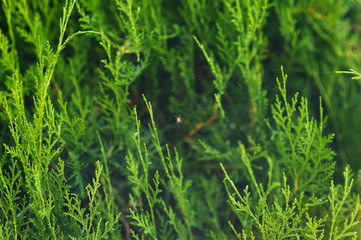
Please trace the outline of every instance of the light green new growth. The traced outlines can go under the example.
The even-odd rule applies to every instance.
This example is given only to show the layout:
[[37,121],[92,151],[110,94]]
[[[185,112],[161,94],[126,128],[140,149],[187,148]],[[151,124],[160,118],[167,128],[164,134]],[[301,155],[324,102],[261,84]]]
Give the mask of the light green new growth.
[[[322,162],[326,160],[331,161],[333,155],[332,151],[327,149],[327,145],[333,137],[322,137],[322,130],[324,121],[322,117],[322,107],[320,107],[320,123],[318,127],[316,120],[310,119],[307,107],[307,100],[303,98],[297,110],[297,93],[289,104],[286,94],[286,82],[287,78],[282,69],[283,84],[277,81],[283,102],[283,105],[277,96],[273,113],[276,126],[271,130],[279,136],[274,138],[279,144],[277,150],[283,150],[281,154],[272,158],[266,156],[269,165],[267,189],[263,190],[263,185],[256,180],[253,168],[247,155],[243,144],[239,143],[241,154],[241,159],[244,164],[256,190],[252,199],[248,186],[244,188],[242,196],[221,162],[221,167],[225,175],[224,182],[232,209],[244,226],[242,234],[237,232],[233,224],[229,222],[238,239],[256,238],[265,239],[278,239],[304,236],[308,239],[322,239],[327,236],[331,239],[341,239],[352,236],[356,238],[357,232],[351,230],[358,224],[356,216],[360,210],[360,202],[356,199],[355,206],[349,218],[345,220],[343,228],[334,228],[335,223],[342,208],[351,191],[352,183],[348,167],[344,171],[345,183],[342,198],[338,197],[333,182],[329,182],[333,172],[333,164],[329,168]],[[331,183],[330,193],[328,197],[331,216],[310,217],[311,207],[326,203],[324,201],[320,202],[313,194],[310,198],[305,197],[308,192],[319,195],[325,185]],[[280,189],[277,180],[272,178],[273,164],[288,164],[289,169],[287,173],[291,176],[294,186],[292,192],[287,181],[286,173],[283,174],[283,187]],[[269,197],[279,190],[283,197]],[[325,227],[327,222],[331,223],[330,229]],[[248,215],[252,221],[245,221]],[[251,227],[256,227],[258,231],[254,231]],[[257,208],[253,205],[257,203]]]
[[[309,213],[312,209],[314,200],[311,198],[305,199],[303,194],[298,198],[292,199],[290,188],[287,184],[287,179],[284,175],[283,182],[283,187],[281,188],[282,196],[282,204],[275,202],[271,205],[266,203],[270,200],[264,195],[258,196],[258,204],[256,208],[252,207],[251,194],[248,189],[248,185],[243,191],[243,196],[238,190],[221,163],[221,167],[225,175],[224,182],[228,195],[232,209],[240,220],[245,217],[244,213],[254,220],[249,224],[257,228],[257,231],[252,230],[246,231],[242,230],[242,234],[237,232],[234,226],[230,223],[232,229],[239,239],[247,239],[248,234],[252,240],[258,235],[257,239],[278,239],[298,237],[303,236],[307,239],[324,239],[326,231],[328,239],[342,239],[353,236],[355,240],[358,233],[352,230],[359,222],[356,217],[361,208],[359,200],[356,203],[356,208],[352,210],[350,218],[345,220],[342,229],[334,228],[336,221],[345,201],[349,196],[352,184],[349,177],[350,173],[347,167],[344,173],[345,183],[343,195],[339,198],[332,181],[330,189],[332,194],[328,196],[331,216],[326,215],[322,217],[310,217]],[[331,222],[331,230],[325,227],[327,222]]]
[[[0,240],[25,239],[155,239],[159,240],[234,239],[359,239],[361,232],[361,206],[359,196],[361,185],[360,157],[361,75],[356,69],[361,59],[359,3],[347,0],[300,1],[262,0],[211,0],[164,1],[154,0],[2,0],[0,12]],[[354,81],[350,81],[345,74],[351,74]]]
[[[165,200],[158,195],[163,191],[160,187],[160,177],[157,169],[151,182],[149,182],[150,166],[148,155],[147,147],[144,143],[143,148],[140,139],[140,122],[137,117],[137,113],[134,108],[134,113],[137,125],[137,131],[134,135],[134,140],[136,144],[143,173],[142,177],[139,177],[139,169],[138,164],[132,154],[127,155],[127,160],[128,170],[131,172],[130,179],[134,185],[133,190],[136,197],[140,197],[139,187],[144,194],[148,203],[150,211],[143,213],[138,213],[136,208],[130,210],[134,224],[142,228],[144,233],[154,239],[158,239],[161,232],[165,232],[164,225],[157,224],[159,218],[163,218],[161,214],[162,210],[168,216],[168,220],[170,225],[181,239],[193,239],[191,227],[195,219],[194,213],[189,204],[187,190],[190,186],[190,181],[184,181],[182,171],[182,160],[180,159],[176,149],[174,149],[175,153],[175,162],[173,162],[168,145],[166,144],[167,156],[163,156],[163,150],[161,146],[156,125],[153,116],[153,110],[149,101],[143,96],[145,102],[150,115],[151,121],[148,126],[152,137],[152,141],[159,155],[159,159],[164,169],[167,181],[164,180],[165,186],[164,187],[171,191],[177,204],[177,207],[182,216],[177,216],[172,208],[166,204]],[[138,238],[140,237],[133,232],[133,237]]]
[[[98,162],[96,162],[97,168],[95,176],[92,183],[93,185],[88,184],[86,188],[87,195],[89,200],[89,213],[85,213],[86,209],[81,207],[81,202],[76,194],[72,194],[66,191],[65,196],[65,201],[64,206],[68,208],[68,211],[64,212],[65,215],[70,217],[80,224],[82,229],[82,238],[87,239],[108,239],[109,232],[113,230],[116,223],[117,225],[117,220],[120,216],[120,214],[112,218],[110,222],[102,220],[101,216],[98,220],[95,216],[100,215],[100,211],[98,209],[98,205],[99,205],[97,197],[98,193],[98,190],[101,185],[99,181],[103,166]],[[70,235],[69,237],[72,239],[77,239],[81,237],[78,235]]]
[[361,74],[355,70],[353,69],[348,70],[350,71],[336,71],[336,73],[341,73],[355,75],[352,78],[352,79],[357,80],[360,85],[361,85]]
[[[12,97],[0,99],[8,116],[10,130],[15,146],[4,144],[5,149],[11,160],[13,169],[10,174],[1,172],[2,185],[9,190],[8,182],[11,178],[13,191],[7,190],[6,193],[10,206],[5,208],[2,204],[2,212],[9,219],[2,228],[7,229],[2,237],[6,239],[13,239],[42,236],[55,239],[63,235],[63,228],[66,229],[68,224],[72,224],[76,228],[76,221],[83,225],[87,230],[85,234],[89,237],[93,235],[94,239],[107,238],[109,232],[115,223],[116,216],[114,216],[113,221],[105,224],[105,228],[102,233],[103,222],[93,218],[99,213],[95,199],[95,195],[98,188],[99,170],[94,189],[90,186],[86,189],[90,200],[90,215],[83,216],[85,209],[80,210],[80,201],[75,197],[70,198],[65,196],[68,192],[64,175],[64,163],[58,157],[66,145],[62,138],[64,131],[63,126],[71,123],[66,111],[66,105],[62,100],[60,93],[59,103],[63,111],[61,115],[56,114],[48,92],[58,60],[61,52],[70,41],[80,34],[97,33],[93,31],[79,31],[64,39],[66,28],[76,1],[66,1],[63,11],[63,17],[60,21],[60,35],[56,52],[55,53],[48,42],[44,50],[40,36],[32,35],[27,35],[27,39],[36,45],[38,62],[34,74],[36,91],[34,99],[35,113],[31,119],[25,109],[23,78],[20,74],[18,69],[15,69],[11,79]],[[66,216],[70,216],[76,220],[67,223]],[[19,230],[30,226],[34,227],[26,232]],[[93,232],[91,228],[96,221],[97,230]],[[26,14],[25,6],[17,5]],[[20,200],[15,205],[11,204],[16,200]],[[76,212],[70,207],[77,206]],[[79,231],[76,231],[77,237],[81,236]],[[33,216],[27,220],[25,215]],[[58,167],[54,168],[56,160]],[[68,210],[63,210],[67,206]],[[32,24],[29,20],[28,24]]]
[[281,100],[277,95],[275,104],[272,108],[272,113],[274,121],[276,125],[272,127],[268,119],[267,124],[272,132],[272,137],[276,142],[277,150],[274,155],[281,159],[277,163],[287,169],[291,179],[293,188],[292,195],[299,191],[303,191],[307,192],[316,193],[325,188],[331,179],[334,171],[335,163],[333,160],[334,154],[332,150],[326,146],[332,143],[333,135],[323,136],[323,130],[325,122],[323,118],[323,110],[320,98],[320,123],[318,124],[316,120],[309,117],[308,106],[307,99],[302,97],[300,102],[298,102],[298,93],[296,93],[289,104],[287,97],[286,85],[287,77],[281,67],[283,81],[281,83],[277,78],[278,87],[281,94]]

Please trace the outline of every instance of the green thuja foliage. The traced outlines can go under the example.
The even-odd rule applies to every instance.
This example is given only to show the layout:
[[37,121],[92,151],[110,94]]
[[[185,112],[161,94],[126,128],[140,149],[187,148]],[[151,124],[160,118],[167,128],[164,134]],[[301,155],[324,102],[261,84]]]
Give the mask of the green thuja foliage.
[[[349,196],[353,182],[349,177],[350,173],[347,167],[344,172],[345,182],[341,193],[339,197],[333,182],[331,182],[330,191],[327,202],[321,201],[315,197],[306,198],[303,194],[298,198],[291,199],[291,192],[287,183],[287,178],[283,176],[283,185],[281,188],[280,202],[275,201],[273,204],[268,204],[268,189],[265,193],[260,184],[261,190],[257,197],[259,203],[252,207],[251,200],[251,194],[247,187],[243,190],[243,194],[240,193],[222,165],[221,165],[225,175],[224,183],[228,192],[229,200],[232,209],[240,220],[248,216],[251,220],[241,233],[238,233],[234,225],[229,221],[231,227],[238,239],[278,239],[291,238],[320,239],[326,238],[331,239],[345,239],[350,238],[357,239],[357,233],[354,228],[360,223],[355,219],[361,208],[359,200],[355,203],[355,208],[347,219],[344,219],[343,225],[339,227],[335,227],[335,223],[340,216],[339,215],[343,208],[346,200]],[[330,216],[326,215],[310,216],[309,212],[312,212],[312,207],[326,205],[330,212]],[[252,174],[252,168],[249,173]]]
[[355,75],[352,77],[352,79],[357,80],[358,83],[361,84],[361,74],[356,71],[357,70],[351,69],[348,71],[339,71],[336,73],[342,73]]
[[[353,184],[349,168],[345,169],[344,173],[345,183],[339,197],[333,181],[330,181],[334,171],[333,152],[326,146],[332,140],[332,135],[324,137],[322,133],[324,121],[322,117],[322,105],[320,109],[321,115],[319,125],[315,119],[309,119],[307,108],[307,100],[303,98],[300,103],[297,111],[297,93],[289,103],[286,97],[286,83],[287,77],[282,71],[283,83],[277,80],[283,103],[277,96],[272,113],[277,127],[270,130],[278,136],[270,140],[276,142],[276,148],[281,155],[265,154],[269,167],[267,180],[264,186],[255,176],[254,167],[251,163],[252,156],[247,155],[243,144],[239,143],[241,154],[241,159],[250,177],[254,190],[252,196],[247,185],[244,189],[242,195],[225,169],[223,164],[220,164],[225,175],[224,183],[229,197],[229,203],[243,226],[242,234],[238,233],[233,223],[228,222],[239,239],[275,239],[301,237],[309,239],[322,239],[326,237],[330,239],[343,239],[349,237],[357,238],[357,233],[354,228],[360,223],[356,218],[361,208],[359,197],[353,200],[349,195]],[[335,223],[347,200],[354,206],[342,227],[335,227]],[[278,169],[288,169],[283,174],[283,180],[277,177]],[[292,191],[289,184],[287,176],[291,177]],[[326,186],[330,191],[323,191]],[[327,199],[324,194],[328,194]]]
[[361,2],[357,0],[288,1],[274,0],[189,0],[185,1],[137,0],[2,0],[0,21],[0,239],[268,239],[359,239],[361,232],[360,218],[361,206],[359,196],[361,190],[360,139],[361,95],[359,67],[360,51]]
[[277,78],[278,87],[280,91],[280,98],[277,94],[276,102],[272,108],[272,114],[276,126],[273,128],[268,120],[267,123],[271,130],[271,140],[275,140],[274,151],[270,150],[275,154],[274,158],[278,158],[277,164],[283,169],[287,169],[293,183],[292,195],[298,191],[306,191],[312,193],[320,193],[322,189],[326,187],[331,179],[334,172],[335,162],[333,158],[335,154],[329,147],[334,135],[323,136],[324,126],[326,122],[323,118],[323,108],[320,104],[320,113],[319,124],[316,120],[309,116],[307,99],[302,97],[299,103],[297,92],[289,103],[287,99],[286,81],[288,76],[284,74],[283,70],[281,67],[283,82],[280,82]]
[[[158,170],[152,172],[150,168],[150,164],[147,147],[144,143],[143,147],[140,139],[140,123],[137,117],[137,112],[134,111],[137,126],[137,130],[134,135],[134,140],[138,150],[140,163],[139,165],[131,153],[127,158],[128,169],[131,174],[129,178],[134,187],[133,200],[137,203],[141,202],[141,194],[144,194],[150,211],[140,212],[137,207],[130,210],[134,224],[139,227],[144,234],[155,239],[172,239],[176,236],[182,239],[193,239],[191,226],[195,225],[195,219],[194,212],[190,205],[188,189],[191,185],[191,181],[184,179],[182,171],[182,162],[176,149],[174,149],[175,156],[171,156],[170,150],[168,145],[165,146],[167,155],[163,154],[163,149],[160,142],[151,104],[143,97],[151,118],[151,123],[149,123],[149,129],[151,133],[153,143],[159,156],[159,160],[162,165],[165,173],[163,187],[170,193],[164,196],[170,196],[174,199],[176,207],[179,212],[178,214],[173,208],[166,203],[165,197],[160,195],[164,191],[160,186],[160,178]],[[138,234],[133,232],[133,237],[140,239]],[[169,224],[158,224],[166,222]]]

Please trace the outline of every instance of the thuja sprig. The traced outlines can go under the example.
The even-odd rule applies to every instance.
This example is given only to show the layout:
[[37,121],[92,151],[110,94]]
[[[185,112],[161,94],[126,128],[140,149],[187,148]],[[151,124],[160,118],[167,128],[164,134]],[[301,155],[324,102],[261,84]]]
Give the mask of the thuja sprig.
[[[58,145],[57,130],[53,108],[49,100],[46,103],[44,114],[45,118],[44,125],[46,128],[46,136],[41,143],[45,151],[39,152],[39,144],[38,140],[40,133],[39,131],[44,131],[44,127],[40,128],[35,119],[35,127],[32,122],[28,121],[25,112],[22,83],[19,79],[18,74],[13,74],[13,85],[14,87],[12,96],[14,103],[13,109],[8,103],[8,99],[4,100],[5,111],[7,112],[10,123],[10,130],[16,146],[11,146],[4,144],[6,151],[14,161],[20,162],[19,169],[23,169],[24,175],[25,189],[30,201],[29,206],[36,217],[30,220],[42,235],[45,230],[43,221],[48,221],[46,226],[53,236],[55,236],[55,227],[51,222],[52,215],[51,211],[53,204],[53,200],[52,196],[46,193],[49,182],[48,167],[51,160],[61,151],[62,147]],[[23,199],[24,203],[27,200]]]
[[5,34],[3,34],[1,28],[0,30],[0,52],[1,56],[0,61],[0,66],[5,69],[13,73],[17,71],[18,69],[17,51],[16,50],[14,46],[15,45],[10,44],[8,39]]
[[[243,212],[250,216],[254,223],[261,231],[264,238],[264,234],[263,227],[260,221],[256,216],[251,209],[250,204],[250,193],[248,190],[248,185],[244,190],[244,195],[242,196],[235,185],[233,181],[229,176],[222,163],[220,165],[225,175],[225,177],[223,181],[224,184],[229,198],[229,202],[232,208],[232,209],[237,215],[239,219],[242,219],[242,215],[239,213]],[[230,221],[229,223],[234,231],[234,227],[232,223]]]
[[[319,201],[315,195],[307,198],[305,192],[313,192],[304,187],[291,189],[287,182],[286,173],[290,172],[291,177],[302,176],[303,186],[312,187],[316,189],[322,189],[313,181],[323,181],[322,186],[326,184],[327,180],[332,177],[332,169],[323,170],[322,161],[331,160],[334,153],[325,146],[330,142],[330,137],[323,137],[322,132],[324,121],[322,107],[320,107],[320,125],[309,116],[306,99],[301,100],[300,105],[297,109],[297,94],[289,104],[286,94],[286,76],[282,70],[283,85],[278,81],[279,87],[284,106],[277,97],[275,106],[272,112],[279,128],[273,132],[278,137],[279,147],[283,152],[278,156],[283,162],[286,155],[286,160],[292,159],[297,163],[289,163],[299,167],[293,168],[283,174],[283,186],[278,190],[282,195],[281,199],[269,194],[272,189],[278,188],[278,184],[272,180],[272,173],[269,172],[269,181],[273,183],[268,185],[266,194],[254,175],[250,161],[243,145],[240,142],[241,158],[250,176],[251,182],[255,185],[254,198],[258,199],[258,205],[252,197],[247,185],[241,194],[221,163],[221,167],[225,175],[224,183],[229,199],[229,203],[243,226],[242,234],[238,233],[234,224],[230,222],[230,226],[238,239],[246,239],[248,235],[252,238],[257,237],[264,239],[276,239],[305,237],[311,239],[321,239],[325,236],[329,236],[329,239],[341,239],[349,237],[356,239],[357,233],[352,231],[359,223],[357,218],[361,208],[359,200],[352,202],[350,195],[353,180],[350,180],[350,174],[347,167],[344,172],[345,180],[342,197],[337,196],[337,192],[332,180],[328,199],[332,218],[323,215],[312,217],[309,210],[321,204],[327,207],[326,202]],[[344,206],[346,202],[355,207],[348,216],[341,216],[341,212],[348,213],[349,209]],[[314,176],[311,170],[306,170],[312,167],[313,171],[323,176]],[[269,157],[270,171],[273,169],[272,159]],[[244,221],[245,217],[249,216],[252,221]],[[250,230],[255,227],[259,231]],[[298,191],[297,198],[293,195]],[[268,203],[272,199],[274,203]]]
[[361,74],[355,70],[353,69],[348,70],[350,71],[336,71],[336,73],[340,73],[353,75],[352,78],[352,79],[357,80],[360,85],[361,85]]
[[[49,191],[53,190],[54,176],[49,170],[50,162],[55,160],[57,155],[61,153],[65,143],[62,141],[61,132],[62,119],[57,118],[52,102],[48,93],[55,68],[61,52],[71,39],[80,34],[92,32],[77,32],[69,36],[64,42],[64,37],[67,26],[75,1],[66,1],[63,11],[63,17],[60,21],[60,33],[58,46],[55,53],[48,42],[44,52],[44,50],[39,36],[37,40],[37,51],[38,63],[36,69],[35,80],[36,78],[34,103],[35,107],[35,112],[31,121],[25,110],[25,106],[23,84],[23,78],[18,71],[14,71],[11,81],[12,98],[5,98],[1,99],[3,103],[5,111],[9,120],[9,126],[12,137],[14,141],[14,146],[4,144],[6,151],[11,159],[22,164],[17,164],[18,171],[22,170],[24,182],[23,187],[25,196],[22,200],[22,206],[29,208],[32,216],[26,224],[34,226],[29,232],[33,235],[43,236],[47,235],[56,238],[56,233],[58,226],[54,220],[55,216],[53,212],[54,207],[54,203],[57,199],[54,193]],[[20,211],[24,212],[25,208]]]
[[[151,123],[149,123],[149,127],[153,143],[157,151],[160,160],[163,166],[167,179],[161,179],[157,170],[153,176],[152,183],[149,183],[150,165],[148,157],[147,145],[142,146],[140,138],[140,122],[137,117],[135,109],[134,110],[135,118],[137,126],[137,131],[133,137],[137,147],[140,161],[140,166],[130,152],[127,157],[127,167],[131,174],[129,178],[134,185],[133,190],[139,199],[142,192],[147,200],[150,211],[138,212],[136,206],[131,210],[131,216],[133,220],[133,224],[141,228],[143,233],[154,239],[164,235],[169,236],[170,233],[169,226],[173,226],[173,231],[182,239],[193,239],[191,227],[194,223],[195,216],[188,199],[188,190],[190,186],[190,181],[185,181],[182,172],[182,160],[179,156],[176,148],[174,160],[170,153],[168,145],[166,145],[167,155],[164,154],[160,142],[156,125],[153,116],[153,110],[149,101],[143,96],[151,118]],[[160,182],[164,182],[167,187],[174,197],[181,215],[180,219],[172,208],[158,194],[162,192],[160,188]],[[168,224],[164,225],[157,225],[156,218],[164,222],[165,220],[163,216],[158,214],[163,210],[169,218]],[[133,237],[138,238],[140,237],[133,231]],[[156,208],[158,202],[163,208]]]
[[3,170],[6,157],[6,155],[3,155],[1,160],[0,173],[0,185],[2,190],[0,195],[1,199],[0,208],[3,215],[5,219],[5,224],[0,223],[1,233],[1,239],[17,239],[17,237],[20,232],[21,227],[26,224],[23,222],[25,210],[27,212],[27,208],[16,203],[20,198],[21,191],[20,189],[22,181],[22,171],[17,171],[17,163],[12,159],[9,171]]
[[[100,136],[99,132],[97,132],[97,137],[98,135],[99,142],[101,149],[101,151],[103,159],[103,164],[105,167],[105,171],[104,175],[108,189],[109,193],[109,198],[111,202],[112,200],[112,204],[114,207],[114,201],[113,188],[111,182],[109,170],[108,166],[107,157],[105,153],[105,152],[102,140]],[[108,210],[110,210],[109,208]]]
[[[140,131],[140,122],[137,117],[136,109],[134,109],[134,114],[136,122],[136,127],[137,131],[133,136],[138,152],[141,164],[142,172],[139,169],[139,164],[134,158],[132,154],[128,154],[127,159],[127,168],[131,174],[128,179],[134,184],[133,191],[139,200],[141,196],[140,188],[144,194],[148,202],[150,213],[147,218],[143,216],[139,216],[138,213],[134,212],[131,213],[133,218],[138,226],[142,227],[145,233],[151,236],[156,236],[156,231],[155,212],[154,208],[155,204],[159,201],[158,195],[161,191],[159,188],[159,175],[156,173],[153,179],[154,186],[153,188],[149,182],[149,174],[150,170],[149,167],[150,163],[148,157],[148,153],[146,145],[141,146]],[[143,175],[139,176],[140,172]]]
[[282,167],[288,169],[287,174],[289,174],[293,182],[293,186],[292,195],[299,191],[309,191],[316,194],[321,189],[325,190],[331,179],[334,171],[335,162],[333,160],[335,153],[327,146],[332,142],[334,135],[330,134],[323,137],[323,129],[326,121],[323,117],[323,109],[320,102],[320,119],[318,124],[316,120],[309,116],[307,99],[302,97],[300,103],[298,100],[298,93],[295,94],[289,103],[286,88],[287,77],[281,66],[282,78],[282,83],[277,79],[278,87],[281,95],[276,97],[276,102],[272,108],[272,113],[275,123],[275,127],[272,127],[268,119],[266,122],[273,135],[277,149],[274,153],[276,158],[280,158],[279,161]]
[[357,238],[357,232],[352,232],[351,229],[358,225],[359,221],[355,219],[359,213],[361,206],[358,200],[354,209],[352,209],[351,216],[342,223],[338,220],[342,209],[350,194],[353,183],[353,179],[350,179],[350,172],[347,166],[343,174],[345,178],[345,182],[343,188],[343,192],[341,200],[339,200],[335,186],[333,181],[331,181],[331,185],[330,190],[331,194],[327,197],[330,204],[331,210],[331,222],[330,235],[329,239],[341,239],[351,237]]
[[[221,163],[221,167],[225,175],[224,183],[228,196],[231,207],[234,212],[242,223],[242,234],[237,232],[236,227],[232,222],[228,222],[232,230],[236,235],[238,239],[247,239],[248,235],[252,239],[275,239],[298,238],[302,236],[306,236],[311,239],[322,239],[324,232],[324,223],[327,217],[321,218],[311,218],[308,213],[309,205],[303,201],[303,197],[291,199],[291,193],[290,188],[287,184],[287,179],[285,175],[283,177],[283,186],[281,189],[283,203],[280,204],[275,201],[274,203],[267,203],[268,198],[263,195],[259,198],[256,208],[251,200],[251,194],[246,185],[242,195],[238,190],[233,181],[229,176],[223,165]],[[246,217],[240,213],[244,213],[252,219],[249,223],[241,220]],[[304,220],[304,216],[306,216],[307,221]],[[254,226],[258,230],[254,231]]]
[[215,77],[215,79],[213,82],[218,92],[219,93],[215,93],[215,98],[218,106],[221,111],[222,117],[226,117],[221,103],[221,98],[225,91],[228,82],[231,76],[232,72],[225,73],[227,72],[223,71],[222,71],[220,67],[215,60],[212,53],[208,54],[203,44],[200,43],[196,37],[194,37],[195,40],[202,51],[211,69],[211,70]]
[[101,40],[100,44],[105,51],[107,58],[101,60],[104,65],[105,71],[99,68],[97,69],[100,75],[101,80],[99,85],[100,89],[100,96],[96,98],[96,102],[101,106],[101,111],[107,116],[106,120],[108,124],[105,125],[106,128],[111,128],[114,138],[114,145],[119,144],[121,136],[126,135],[127,128],[123,127],[129,124],[130,115],[126,105],[129,103],[128,95],[129,97],[129,87],[146,66],[147,64],[147,57],[143,60],[138,63],[140,64],[134,64],[125,57],[124,52],[118,51],[114,54],[114,47],[102,31],[101,34]]
[[38,75],[36,78],[36,89],[37,89],[35,105],[37,112],[35,119],[38,127],[39,133],[38,139],[39,143],[39,150],[38,154],[41,155],[42,149],[42,136],[44,120],[44,109],[47,108],[46,104],[47,98],[47,94],[51,81],[59,56],[61,52],[70,41],[78,35],[87,33],[91,33],[100,34],[93,31],[79,31],[74,33],[64,40],[64,37],[69,19],[76,1],[74,0],[69,1],[67,0],[63,9],[63,16],[60,20],[60,34],[57,49],[55,53],[48,42],[44,55],[42,45],[40,39],[38,39],[37,57],[39,61],[37,67],[37,71]]
[[[7,0],[9,1],[3,1],[3,8],[5,15],[11,42],[11,46],[8,45],[8,41],[7,38],[0,33],[0,47],[2,55],[2,57],[0,61],[7,61],[6,67],[13,71],[10,72],[15,72],[15,69],[18,69],[19,62],[18,61],[18,53],[16,49],[15,40],[14,28],[12,20],[12,15],[15,10],[15,6],[11,0]],[[10,55],[6,54],[8,53],[8,49],[10,49]]]
[[[175,166],[174,168],[172,157],[171,157],[168,145],[166,143],[167,154],[167,158],[163,155],[162,147],[161,147],[159,139],[156,125],[154,121],[153,114],[153,110],[151,105],[143,94],[143,98],[147,106],[149,113],[151,117],[151,124],[149,124],[149,128],[153,139],[153,143],[155,146],[162,162],[165,171],[169,181],[168,185],[169,189],[173,194],[177,203],[178,207],[183,215],[183,219],[186,225],[187,231],[177,232],[180,236],[188,235],[189,239],[193,239],[191,228],[192,223],[194,220],[194,213],[191,209],[189,202],[187,198],[187,188],[190,187],[191,182],[189,181],[184,182],[183,178],[182,169],[182,160],[180,159],[176,149],[175,150]],[[172,221],[174,227],[176,231],[181,228],[174,222],[176,221]],[[171,219],[172,216],[171,211],[167,210],[165,205],[164,208]],[[166,163],[166,158],[169,161]]]
[[[101,185],[100,182],[100,178],[103,166],[98,160],[96,163],[97,169],[95,173],[95,178],[93,178],[93,182],[86,187],[86,191],[89,201],[89,213],[86,213],[86,209],[81,207],[81,202],[76,194],[72,194],[67,191],[66,192],[64,205],[67,207],[67,211],[63,214],[70,217],[80,224],[82,227],[82,236],[86,239],[108,239],[108,235],[109,233],[117,223],[117,219],[119,218],[120,214],[117,215],[110,219],[111,220],[104,223],[101,218],[97,221],[96,217],[100,215],[98,199],[97,198],[98,190]],[[69,234],[71,238],[76,239],[81,236],[72,236]],[[80,234],[79,232],[75,234]]]
[[124,24],[127,33],[131,38],[134,41],[135,49],[137,56],[138,62],[140,59],[141,37],[142,37],[138,23],[140,8],[140,6],[138,6],[136,11],[133,10],[134,6],[133,5],[133,1],[131,0],[126,0],[124,3],[124,0],[117,0],[116,3],[117,3],[118,9],[120,12],[119,16],[121,19],[123,23],[128,22],[131,24]]
[[[250,3],[250,1],[240,1],[228,0],[224,2],[225,11],[220,13],[222,20],[217,24],[216,47],[220,56],[220,61],[205,47],[206,43],[200,43],[196,37],[194,38],[204,55],[215,78],[213,82],[217,91],[214,95],[219,108],[220,108],[222,117],[226,116],[221,103],[221,99],[224,94],[230,79],[235,72],[237,68],[248,88],[249,98],[251,104],[250,108],[251,112],[251,123],[253,128],[260,115],[263,118],[263,112],[265,108],[266,104],[265,92],[261,89],[262,81],[260,73],[262,68],[261,57],[265,51],[266,39],[263,35],[262,30],[263,25],[265,25],[268,12],[269,5],[267,0],[261,0]],[[227,66],[221,69],[221,61]],[[237,81],[241,82],[241,78]]]

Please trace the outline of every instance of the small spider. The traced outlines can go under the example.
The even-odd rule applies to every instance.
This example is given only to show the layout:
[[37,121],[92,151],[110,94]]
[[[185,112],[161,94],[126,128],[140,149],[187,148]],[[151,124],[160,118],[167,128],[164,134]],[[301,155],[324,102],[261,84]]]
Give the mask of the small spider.
[[175,122],[177,126],[181,125],[182,123],[182,119],[180,115],[176,115],[175,118]]

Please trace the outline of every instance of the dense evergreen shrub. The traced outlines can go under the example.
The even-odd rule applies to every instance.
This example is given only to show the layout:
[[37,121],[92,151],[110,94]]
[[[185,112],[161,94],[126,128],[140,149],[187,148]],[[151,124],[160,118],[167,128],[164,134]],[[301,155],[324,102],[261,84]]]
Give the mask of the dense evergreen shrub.
[[357,0],[286,0],[190,0],[184,1],[134,0],[95,1],[79,0],[3,0],[0,18],[0,230],[0,239],[358,239],[361,233],[360,216],[361,206],[358,194],[361,190],[360,157],[361,78],[360,69],[361,2]]

